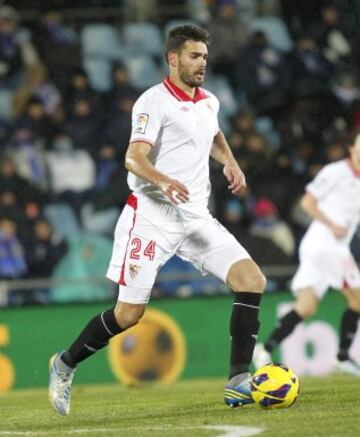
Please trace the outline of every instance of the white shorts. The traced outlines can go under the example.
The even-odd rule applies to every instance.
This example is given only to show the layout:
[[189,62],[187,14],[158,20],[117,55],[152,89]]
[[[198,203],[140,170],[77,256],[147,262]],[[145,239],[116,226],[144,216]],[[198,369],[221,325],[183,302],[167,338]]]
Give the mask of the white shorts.
[[204,274],[211,273],[225,282],[230,267],[236,262],[243,259],[251,258],[249,254],[231,234],[208,212],[203,216],[190,220],[186,220],[178,207],[165,203],[160,203],[144,195],[131,194],[119,218],[115,231],[115,236],[112,255],[106,277],[119,284],[119,300],[130,303],[139,304],[144,304],[149,301],[152,288],[159,270],[174,254],[185,260],[189,261]]
[[330,230],[324,227],[315,226],[311,226],[305,235],[299,247],[300,264],[293,278],[291,286],[292,291],[296,294],[300,290],[310,287],[314,289],[319,300],[323,297],[329,287],[340,289],[347,287],[352,288],[360,288],[360,274],[359,269],[351,253],[348,245],[342,243],[334,237]]

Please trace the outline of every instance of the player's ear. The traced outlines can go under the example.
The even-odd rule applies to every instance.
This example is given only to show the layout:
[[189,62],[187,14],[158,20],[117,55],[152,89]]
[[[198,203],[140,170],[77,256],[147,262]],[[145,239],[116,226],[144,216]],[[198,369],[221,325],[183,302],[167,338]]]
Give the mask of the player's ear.
[[168,56],[168,63],[170,67],[176,68],[178,64],[178,56],[176,52],[172,51],[170,51],[167,56]]

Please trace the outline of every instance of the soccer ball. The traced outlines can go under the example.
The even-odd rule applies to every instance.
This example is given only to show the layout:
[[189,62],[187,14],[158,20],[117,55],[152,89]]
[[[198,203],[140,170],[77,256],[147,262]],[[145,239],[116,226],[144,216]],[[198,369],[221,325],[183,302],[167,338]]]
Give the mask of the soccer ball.
[[251,381],[251,390],[254,401],[263,408],[268,409],[283,408],[291,406],[296,400],[300,391],[299,379],[292,370],[283,364],[279,363],[269,363],[259,368],[253,375]]

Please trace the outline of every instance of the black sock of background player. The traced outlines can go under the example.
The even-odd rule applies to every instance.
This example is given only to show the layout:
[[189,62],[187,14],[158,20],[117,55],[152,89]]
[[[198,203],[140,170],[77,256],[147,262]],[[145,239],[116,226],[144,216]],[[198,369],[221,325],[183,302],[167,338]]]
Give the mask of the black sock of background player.
[[295,310],[292,310],[280,319],[278,326],[274,330],[267,341],[265,342],[264,346],[267,351],[271,353],[274,348],[286,338],[303,319],[299,316]]
[[237,375],[248,371],[252,358],[254,348],[259,328],[259,323],[258,318],[260,301],[262,296],[260,293],[248,292],[235,292],[230,323],[231,345],[231,355],[229,379]]
[[340,343],[339,347],[338,358],[341,361],[346,361],[349,357],[348,353],[356,332],[357,330],[359,315],[359,313],[348,308],[343,314],[341,323],[340,336]]
[[75,368],[78,363],[84,360],[106,346],[112,337],[124,331],[123,329],[119,327],[116,321],[113,308],[99,314],[90,321],[78,337],[73,343],[68,350],[64,352],[61,356],[63,362],[70,367]]

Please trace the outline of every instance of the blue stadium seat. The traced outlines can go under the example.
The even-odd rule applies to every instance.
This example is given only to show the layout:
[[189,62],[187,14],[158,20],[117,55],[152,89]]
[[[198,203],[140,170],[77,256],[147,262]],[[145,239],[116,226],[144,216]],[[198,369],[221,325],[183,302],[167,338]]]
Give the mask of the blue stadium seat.
[[84,68],[88,74],[91,85],[95,90],[101,92],[105,92],[110,90],[112,85],[112,61],[105,57],[101,56],[93,57],[95,56],[85,56],[83,60],[83,64]]
[[124,25],[123,30],[123,36],[125,45],[127,49],[134,53],[147,54],[161,57],[164,52],[163,39],[159,28],[155,24],[149,23],[129,23]]
[[0,118],[1,118],[5,120],[10,120],[12,117],[12,105],[13,91],[5,89],[0,89]]
[[120,60],[126,55],[126,49],[121,39],[121,35],[116,28],[108,24],[97,23],[84,26],[81,32],[82,53],[84,57],[97,56],[101,56],[115,60]]
[[130,81],[133,86],[139,90],[143,90],[162,81],[164,77],[164,75],[156,65],[155,61],[153,59],[150,55],[143,55],[134,53],[126,58],[124,61],[128,72]]
[[205,82],[204,87],[213,93],[218,98],[220,102],[220,106],[223,112],[228,116],[230,116],[234,114],[238,108],[232,89],[227,78],[221,75],[217,75],[207,74]]
[[273,16],[269,16],[265,17],[261,17],[257,18],[250,22],[250,28],[252,32],[260,31],[264,32],[271,46],[278,50],[282,52],[288,52],[292,50],[294,45],[286,26],[284,22],[280,18]]

